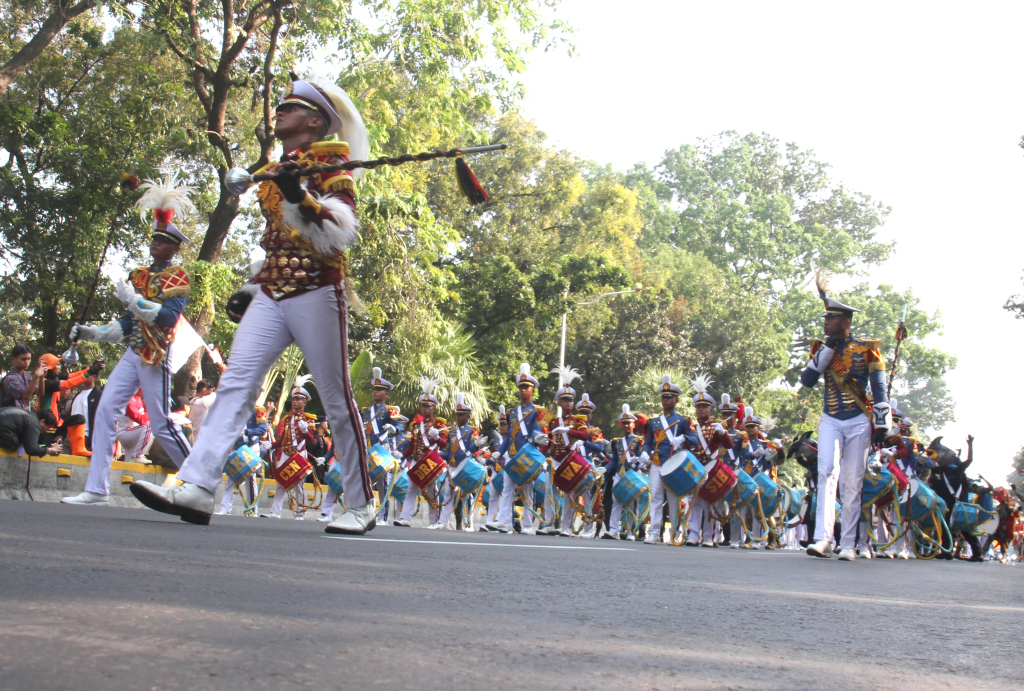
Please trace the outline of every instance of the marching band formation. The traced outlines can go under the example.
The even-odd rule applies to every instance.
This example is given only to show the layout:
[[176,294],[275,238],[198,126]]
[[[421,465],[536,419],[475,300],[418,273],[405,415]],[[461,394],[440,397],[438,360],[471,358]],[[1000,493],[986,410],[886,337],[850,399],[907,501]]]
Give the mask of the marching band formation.
[[[347,314],[356,301],[344,251],[358,238],[353,172],[340,169],[351,157],[363,159],[370,149],[361,117],[345,93],[332,85],[296,80],[277,109],[276,135],[286,153],[253,176],[235,174],[230,183],[260,180],[257,196],[267,225],[260,243],[267,255],[251,281],[228,302],[228,313],[240,322],[215,399],[192,446],[170,415],[170,356],[177,322],[189,294],[189,275],[171,260],[187,237],[171,222],[175,211],[189,210],[188,188],[149,180],[140,207],[153,210],[152,265],[136,269],[115,293],[126,305],[125,317],[105,325],[75,325],[71,339],[128,343],[96,411],[92,466],[86,490],[65,503],[108,504],[114,422],[141,386],[154,431],[179,469],[177,487],[135,482],[130,490],[147,507],[206,525],[214,513],[214,492],[228,476],[219,513],[230,513],[236,489],[243,498],[243,511],[256,515],[264,475],[278,482],[269,516],[279,517],[286,501],[300,519],[308,509],[318,511],[328,533],[362,534],[383,523],[408,528],[422,511],[430,528],[529,534],[752,549],[802,546],[818,558],[950,558],[965,542],[976,561],[996,542],[1005,552],[1015,534],[1015,504],[1009,493],[965,476],[973,455],[969,438],[966,461],[936,440],[927,447],[911,438],[911,424],[888,396],[880,342],[850,335],[855,309],[828,297],[825,276],[818,274],[825,340],[815,342],[801,384],[824,387],[824,407],[816,443],[809,431],[785,449],[781,439],[771,440],[772,420],[723,392],[711,396],[709,375],[696,375],[686,392],[666,374],[659,388],[661,410],[641,412],[623,404],[616,433],[607,435],[591,423],[596,404],[572,386],[578,372],[563,365],[552,372],[561,380],[550,409],[537,402],[539,383],[525,362],[515,376],[518,403],[499,409],[498,428],[482,434],[469,423],[474,411],[458,393],[453,423],[437,417],[436,382],[423,376],[417,410],[410,420],[386,400],[393,385],[374,367],[371,406],[358,410],[348,371]],[[290,408],[273,431],[256,401],[265,374],[293,341],[304,354],[334,434],[332,448],[321,457],[310,453],[317,418],[305,412],[308,379],[295,382]],[[779,481],[778,467],[789,458],[804,469],[805,487],[790,487]],[[695,420],[676,412],[683,395],[692,395]],[[311,498],[303,489],[310,478],[318,489]],[[348,143],[323,139],[339,132]],[[315,466],[324,468],[322,491]]]

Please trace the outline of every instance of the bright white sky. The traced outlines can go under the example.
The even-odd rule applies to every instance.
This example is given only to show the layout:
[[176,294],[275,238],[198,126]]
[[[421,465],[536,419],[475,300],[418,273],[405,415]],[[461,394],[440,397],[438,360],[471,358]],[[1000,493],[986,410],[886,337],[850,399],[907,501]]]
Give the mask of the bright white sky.
[[1020,28],[1024,23],[1024,3],[760,2],[696,3],[636,1],[564,0],[558,13],[577,28],[575,58],[559,54],[536,55],[524,79],[527,95],[523,110],[555,143],[588,158],[623,170],[642,160],[654,166],[666,149],[726,130],[764,132],[813,152],[832,167],[832,177],[894,208],[880,237],[897,240],[895,259],[871,274],[871,280],[913,290],[927,311],[941,310],[945,333],[930,343],[958,356],[960,366],[946,377],[957,404],[957,421],[943,430],[948,447],[959,448],[968,433],[976,435],[974,469],[996,484],[1005,482],[1012,456],[1024,443],[1013,415],[1018,391],[1024,390],[1024,367],[1013,359],[1024,332],[1024,325],[1001,307],[1009,295],[1020,291],[1024,257],[1019,194],[1024,184],[1024,151],[1016,146],[1024,132]]

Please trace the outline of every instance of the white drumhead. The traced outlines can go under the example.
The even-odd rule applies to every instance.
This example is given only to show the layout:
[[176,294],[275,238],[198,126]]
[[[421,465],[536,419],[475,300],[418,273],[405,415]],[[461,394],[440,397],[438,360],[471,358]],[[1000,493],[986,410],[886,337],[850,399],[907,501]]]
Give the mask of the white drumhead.
[[670,474],[679,468],[687,460],[688,454],[684,451],[680,451],[672,456],[668,461],[664,462],[661,466],[661,475],[666,475]]

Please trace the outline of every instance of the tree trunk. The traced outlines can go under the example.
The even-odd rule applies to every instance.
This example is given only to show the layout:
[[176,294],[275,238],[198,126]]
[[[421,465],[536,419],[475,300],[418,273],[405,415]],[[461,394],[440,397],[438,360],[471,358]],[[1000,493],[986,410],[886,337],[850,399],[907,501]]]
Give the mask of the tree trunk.
[[[240,198],[236,195],[231,194],[221,185],[221,194],[216,207],[210,216],[208,228],[197,259],[212,263],[217,263],[221,251],[230,229],[231,224],[238,213]],[[194,324],[200,334],[206,333],[199,330],[199,324]]]
[[0,95],[4,94],[12,81],[32,63],[52,41],[68,21],[95,7],[98,0],[83,0],[78,4],[68,8],[69,0],[58,0],[53,11],[30,41],[27,43],[0,68]]

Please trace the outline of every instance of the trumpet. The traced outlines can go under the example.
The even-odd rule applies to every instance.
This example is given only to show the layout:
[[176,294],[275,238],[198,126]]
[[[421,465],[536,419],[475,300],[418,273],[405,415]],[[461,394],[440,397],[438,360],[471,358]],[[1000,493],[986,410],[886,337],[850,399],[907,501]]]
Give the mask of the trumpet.
[[[352,170],[362,168],[371,170],[384,165],[395,166],[411,162],[424,162],[440,158],[456,158],[456,172],[462,192],[474,204],[489,200],[462,156],[491,152],[507,149],[507,144],[493,144],[482,146],[448,150],[436,149],[416,154],[406,154],[396,157],[382,157],[371,160],[359,160],[333,165],[306,168],[297,174],[301,177]],[[242,195],[251,185],[264,181],[276,181],[278,176],[274,173],[251,174],[244,168],[237,167],[229,170],[225,176],[224,187],[233,194]]]

